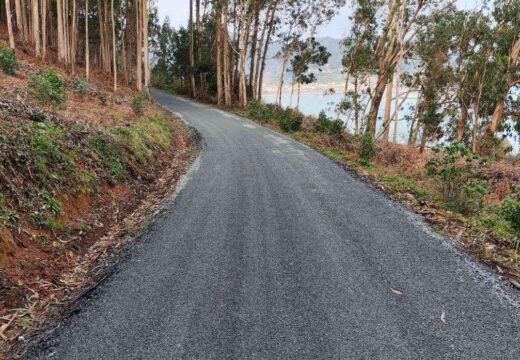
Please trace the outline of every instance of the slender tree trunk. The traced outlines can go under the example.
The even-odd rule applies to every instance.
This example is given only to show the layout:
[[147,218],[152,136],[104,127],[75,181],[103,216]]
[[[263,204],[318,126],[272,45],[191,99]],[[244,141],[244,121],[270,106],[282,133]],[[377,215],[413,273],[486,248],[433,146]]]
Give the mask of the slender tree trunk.
[[260,11],[260,1],[254,8],[254,19],[253,32],[251,40],[250,62],[249,79],[247,88],[248,88],[249,95],[254,96],[253,85],[255,69],[255,63],[256,53],[258,38],[259,21]]
[[391,117],[391,103],[393,88],[393,82],[389,81],[387,84],[386,88],[385,109],[383,124],[383,128],[382,137],[385,142],[389,142],[389,133]]
[[[15,10],[16,16],[17,34],[21,39],[21,40],[25,41],[24,34],[23,25],[21,4],[21,0],[15,0]],[[6,0],[6,6],[6,7],[10,9],[11,8],[7,5],[9,2],[9,0]]]
[[265,68],[266,60],[267,53],[273,28],[274,28],[274,23],[276,11],[279,1],[280,0],[275,0],[271,11],[271,16],[269,22],[269,27],[268,31],[264,45],[264,48],[262,52],[262,57],[261,62],[259,67],[260,69],[257,86],[257,97],[260,101],[262,98],[263,76]]
[[196,22],[197,44],[197,65],[199,69],[199,92],[198,90],[199,95],[202,95],[204,86],[204,74],[200,70],[201,65],[202,61],[202,39],[200,9],[200,0],[196,0]]
[[188,39],[189,43],[189,52],[190,74],[190,81],[191,95],[196,98],[197,96],[194,73],[195,68],[194,57],[194,42],[193,44],[194,39],[193,18],[193,0],[189,0],[189,7],[190,5],[189,14],[189,30],[188,28],[189,35]]
[[47,54],[47,4],[48,0],[41,0],[41,4],[42,30],[42,58],[45,59]]
[[72,30],[70,34],[70,58],[71,68],[72,74],[75,74],[76,63],[77,45],[77,27],[78,29],[77,22],[77,15],[76,0],[73,0],[72,17]]
[[149,54],[148,24],[149,20],[148,7],[148,0],[143,0],[143,37],[144,59],[144,85],[146,93],[149,94],[150,80]]
[[30,40],[29,21],[27,14],[27,10],[26,5],[24,0],[20,0],[22,5],[21,7],[23,23],[23,34],[24,40],[28,42]]
[[224,0],[223,5],[224,19],[224,23],[222,28],[224,37],[223,40],[224,41],[223,48],[223,61],[224,87],[224,98],[226,106],[231,106],[232,104],[230,70],[231,72],[231,67],[229,61],[230,54],[229,43],[229,33],[228,28],[229,24],[228,21],[229,17],[228,0]]
[[301,88],[301,83],[299,80],[297,84],[298,89],[297,96],[296,110],[298,113],[299,109],[300,102]]
[[32,17],[31,21],[32,25],[32,34],[33,42],[35,49],[35,55],[39,57],[41,56],[40,40],[39,21],[39,5],[38,0],[32,0]]
[[15,48],[15,44],[13,32],[11,16],[11,9],[10,0],[5,0],[6,13],[7,23],[9,38],[9,44],[10,48],[14,49]]
[[221,14],[222,9],[220,4],[216,4],[215,15],[216,44],[216,55],[217,59],[216,63],[217,69],[216,77],[217,93],[217,104],[222,106],[223,100],[223,88],[222,79],[223,81],[222,72],[222,12]]
[[62,62],[66,61],[65,60],[64,52],[65,50],[63,37],[64,39],[63,18],[63,5],[62,0],[58,0],[56,1],[57,13],[57,25],[58,47],[58,60]]
[[246,73],[245,69],[247,56],[248,42],[250,27],[251,14],[248,8],[250,7],[251,0],[244,3],[242,11],[242,18],[241,22],[243,27],[241,31],[242,35],[241,40],[241,54],[240,58],[239,81],[239,101],[241,106],[245,108],[248,102],[247,95]]
[[114,0],[111,0],[111,12],[112,34],[112,51],[113,73],[113,89],[114,93],[116,93],[118,88],[117,83],[117,66],[116,45],[115,23],[114,8]]
[[388,81],[388,75],[381,75],[380,73],[373,95],[371,99],[371,105],[370,110],[367,121],[366,129],[365,131],[370,133],[375,137],[377,118],[380,104],[384,94],[386,85]]
[[85,0],[85,66],[86,82],[90,81],[90,63],[89,44],[90,41],[89,36],[89,0]]
[[142,10],[140,2],[141,0],[136,0],[135,6],[136,16],[137,43],[136,46],[136,84],[137,90],[141,91],[143,86],[142,81],[142,21],[141,12]]
[[455,140],[459,142],[463,140],[465,131],[468,114],[468,110],[465,104],[461,101],[459,103],[461,111],[460,117],[458,122],[457,123]]

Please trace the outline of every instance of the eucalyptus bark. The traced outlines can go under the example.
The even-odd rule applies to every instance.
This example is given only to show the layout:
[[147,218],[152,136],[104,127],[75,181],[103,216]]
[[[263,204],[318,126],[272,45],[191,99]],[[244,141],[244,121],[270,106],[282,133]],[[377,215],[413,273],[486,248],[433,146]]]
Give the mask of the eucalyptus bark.
[[9,44],[10,48],[14,49],[15,48],[15,44],[13,32],[11,16],[11,9],[10,0],[5,0],[6,12],[7,23],[9,39]]

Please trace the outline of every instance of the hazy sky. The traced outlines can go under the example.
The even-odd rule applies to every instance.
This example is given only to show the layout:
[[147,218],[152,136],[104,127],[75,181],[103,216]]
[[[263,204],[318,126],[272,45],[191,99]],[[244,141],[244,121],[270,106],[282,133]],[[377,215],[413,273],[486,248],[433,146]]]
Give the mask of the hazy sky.
[[[169,16],[172,24],[176,27],[183,25],[186,25],[189,14],[189,0],[156,0],[159,9],[159,13],[162,20],[165,16]],[[328,36],[336,38],[342,38],[346,33],[348,26],[348,16],[350,7],[347,0],[347,4],[329,24],[321,28],[318,36]],[[481,3],[481,0],[458,0],[457,3],[462,8],[474,8]]]

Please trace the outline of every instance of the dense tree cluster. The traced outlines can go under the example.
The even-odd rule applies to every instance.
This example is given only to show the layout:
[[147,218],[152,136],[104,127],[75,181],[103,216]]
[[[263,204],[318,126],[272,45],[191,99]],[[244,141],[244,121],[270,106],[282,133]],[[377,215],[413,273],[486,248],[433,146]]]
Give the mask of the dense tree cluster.
[[149,0],[6,0],[0,3],[1,22],[7,25],[10,47],[15,48],[17,43],[32,46],[34,50],[34,55],[43,59],[53,56],[73,73],[77,71],[78,63],[84,66],[86,79],[90,78],[91,66],[95,66],[114,77],[114,92],[120,80],[133,85],[139,90],[148,89],[150,76],[148,61],[149,55],[148,28],[150,10]]
[[[388,140],[392,120],[396,125],[401,119],[399,113],[409,94],[414,93],[417,99],[410,115],[404,116],[410,123],[408,139],[410,144],[419,144],[422,150],[428,142],[440,139],[462,141],[470,145],[474,151],[486,151],[500,141],[496,134],[500,131],[504,136],[520,129],[520,102],[517,97],[520,86],[520,0],[498,0],[486,2],[480,10],[459,10],[450,1],[396,0],[357,0],[353,2],[352,31],[345,41],[344,70],[347,76],[345,98],[338,108],[338,113],[346,114],[346,121],[354,120],[356,132],[363,128],[374,136]],[[384,97],[384,114],[382,124],[377,124]],[[353,78],[354,90],[348,91]]]
[[181,89],[186,89],[194,97],[213,96],[218,104],[246,106],[250,99],[261,99],[266,58],[270,44],[275,41],[281,43],[281,49],[278,55],[283,66],[278,86],[280,95],[283,88],[285,75],[288,70],[293,73],[293,86],[315,81],[315,77],[311,70],[310,65],[320,66],[326,63],[330,55],[315,39],[316,31],[320,25],[330,20],[345,2],[344,0],[308,0],[304,1],[288,0],[239,0],[205,1],[189,1],[190,17],[186,28],[172,29],[167,18],[162,26],[153,26],[158,30],[154,40],[156,47],[157,63],[154,69],[153,80],[160,85],[175,84]]

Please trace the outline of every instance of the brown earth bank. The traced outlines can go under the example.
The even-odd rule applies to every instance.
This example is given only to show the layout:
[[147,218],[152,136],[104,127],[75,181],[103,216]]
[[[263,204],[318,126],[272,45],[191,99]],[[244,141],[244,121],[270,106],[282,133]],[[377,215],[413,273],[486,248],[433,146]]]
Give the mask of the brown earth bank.
[[[97,72],[89,83],[81,79],[81,69],[76,69],[78,76],[51,63],[32,58],[30,47],[16,50],[18,69],[12,76],[0,73],[0,356],[24,343],[24,339],[41,329],[46,320],[58,315],[81,294],[81,290],[97,281],[103,274],[116,253],[142,229],[172,192],[179,177],[185,173],[195,154],[195,145],[191,131],[179,120],[130,88],[121,85],[115,95],[107,75]],[[28,85],[32,75],[54,67],[56,73],[63,80],[64,102],[55,103],[42,99],[36,87]]]

